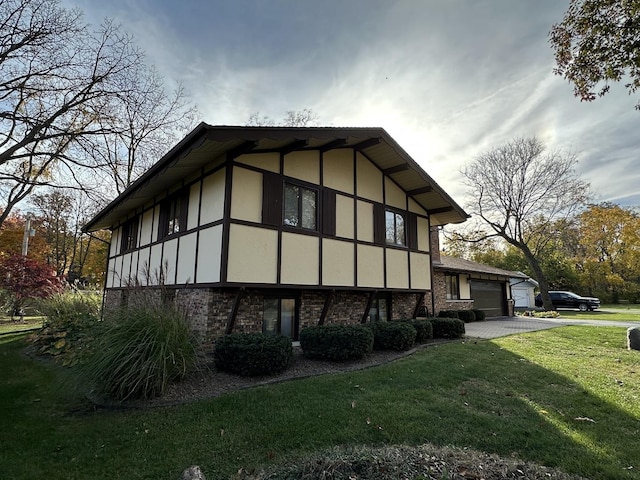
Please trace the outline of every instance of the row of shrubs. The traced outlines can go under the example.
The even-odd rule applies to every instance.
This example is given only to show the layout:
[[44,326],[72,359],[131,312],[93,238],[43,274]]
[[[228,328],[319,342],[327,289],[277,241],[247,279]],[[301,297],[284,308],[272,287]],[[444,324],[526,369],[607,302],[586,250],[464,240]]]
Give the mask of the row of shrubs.
[[474,309],[470,309],[468,310],[443,310],[439,312],[438,316],[445,318],[457,318],[463,321],[464,323],[468,323],[478,321],[484,321],[486,317],[486,313],[482,310]]
[[[360,359],[376,350],[388,350],[405,351],[417,344],[424,343],[433,338],[460,338],[465,334],[464,322],[457,318],[430,318],[383,322],[358,325],[332,325],[307,327],[300,332],[300,345],[304,355],[310,358],[338,361],[343,361]],[[288,367],[292,357],[292,344],[289,338],[277,335],[273,336],[258,334],[233,334],[222,337],[217,341],[214,354],[215,366],[219,370],[246,376],[270,375],[280,373]]]
[[[85,388],[98,394],[118,400],[147,399],[163,394],[170,382],[184,377],[201,364],[202,352],[183,312],[164,306],[153,306],[153,302],[145,302],[126,308],[111,310],[104,320],[100,319],[100,296],[66,292],[52,296],[38,307],[47,318],[44,328],[32,339],[38,353],[52,355],[66,365],[78,365],[79,377]],[[374,350],[392,350],[403,351],[434,338],[460,338],[465,332],[463,319],[440,317],[354,325],[333,325],[309,327],[300,332],[300,344],[305,355],[314,358],[342,361],[362,358]],[[235,334],[221,337],[217,342],[214,354],[215,365],[220,370],[247,376],[269,375],[281,372],[289,366],[293,352],[291,340],[287,337],[258,334]]]

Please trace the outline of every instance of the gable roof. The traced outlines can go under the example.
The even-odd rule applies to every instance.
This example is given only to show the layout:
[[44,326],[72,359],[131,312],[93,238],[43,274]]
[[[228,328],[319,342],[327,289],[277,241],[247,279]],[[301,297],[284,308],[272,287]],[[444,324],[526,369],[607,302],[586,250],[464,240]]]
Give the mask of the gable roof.
[[296,150],[328,150],[338,148],[353,148],[361,152],[404,190],[429,213],[432,226],[464,222],[469,216],[382,128],[296,127],[266,127],[212,126],[202,122],[135,182],[101,211],[82,228],[87,232],[113,227],[124,218],[148,204],[156,197],[177,184],[185,178],[198,172],[203,166],[224,155],[233,156],[251,152],[284,152]]
[[433,266],[434,269],[470,273],[478,273],[496,275],[512,278],[517,278],[528,279],[529,276],[521,272],[505,270],[491,266],[471,261],[456,257],[449,256],[441,254],[439,262],[434,259]]

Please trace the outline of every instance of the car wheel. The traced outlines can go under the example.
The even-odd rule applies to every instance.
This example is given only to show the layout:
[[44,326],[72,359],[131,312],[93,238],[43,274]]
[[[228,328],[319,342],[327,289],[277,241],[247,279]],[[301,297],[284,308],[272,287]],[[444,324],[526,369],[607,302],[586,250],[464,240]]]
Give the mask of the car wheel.
[[580,303],[578,306],[578,307],[581,312],[585,312],[588,311],[588,305],[584,303]]

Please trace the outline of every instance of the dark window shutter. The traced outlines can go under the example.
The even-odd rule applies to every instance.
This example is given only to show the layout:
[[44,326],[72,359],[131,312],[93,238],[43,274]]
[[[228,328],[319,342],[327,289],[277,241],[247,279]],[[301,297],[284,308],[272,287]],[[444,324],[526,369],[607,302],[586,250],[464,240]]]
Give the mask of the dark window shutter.
[[328,189],[324,189],[322,195],[322,233],[328,236],[336,236],[336,195],[335,191]]
[[161,240],[167,236],[168,220],[169,211],[170,207],[170,202],[164,200],[160,205],[160,209],[158,225],[158,240]]
[[417,219],[417,215],[408,211],[406,218],[407,246],[411,249],[418,249],[418,242]]
[[386,231],[385,214],[385,209],[383,204],[374,203],[374,223],[373,221],[374,228],[374,243],[379,244],[385,244]]
[[187,217],[188,209],[189,193],[189,189],[185,189],[184,191],[180,193],[180,201],[179,224],[179,231],[181,232],[187,230]]
[[263,224],[278,226],[282,225],[282,212],[283,190],[283,184],[282,177],[277,174],[265,172],[263,175],[263,194],[262,217]]

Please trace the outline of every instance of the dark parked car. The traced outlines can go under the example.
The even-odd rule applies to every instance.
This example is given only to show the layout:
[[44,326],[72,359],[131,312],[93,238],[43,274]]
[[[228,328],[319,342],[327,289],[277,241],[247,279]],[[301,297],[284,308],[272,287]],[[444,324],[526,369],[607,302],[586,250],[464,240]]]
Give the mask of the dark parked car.
[[[554,309],[561,308],[574,309],[578,309],[581,311],[591,311],[600,307],[600,299],[593,297],[583,297],[568,291],[548,291],[551,298]],[[535,299],[536,306],[541,307],[542,303],[541,294],[538,294]]]

